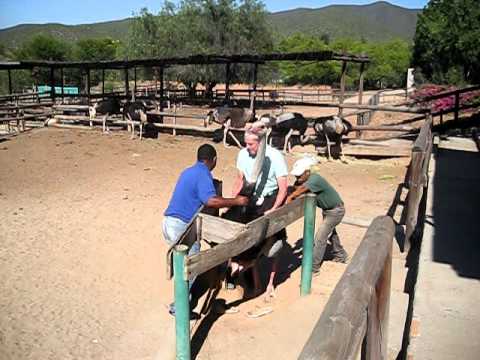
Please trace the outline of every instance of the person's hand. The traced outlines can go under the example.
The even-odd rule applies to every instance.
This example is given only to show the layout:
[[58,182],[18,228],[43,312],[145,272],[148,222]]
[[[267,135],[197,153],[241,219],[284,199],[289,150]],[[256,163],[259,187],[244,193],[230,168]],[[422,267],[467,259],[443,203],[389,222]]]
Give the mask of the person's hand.
[[294,199],[294,197],[290,196],[289,195],[286,199],[285,204],[287,204],[293,201]]
[[245,196],[239,195],[238,194],[235,198],[235,202],[237,206],[246,206],[248,204],[249,200],[249,198]]

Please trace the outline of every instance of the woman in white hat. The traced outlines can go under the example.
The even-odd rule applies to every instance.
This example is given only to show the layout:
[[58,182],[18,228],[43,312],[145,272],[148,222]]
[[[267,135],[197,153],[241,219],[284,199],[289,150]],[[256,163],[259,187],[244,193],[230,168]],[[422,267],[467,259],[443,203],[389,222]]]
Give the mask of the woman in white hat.
[[346,263],[348,256],[341,243],[335,227],[342,221],[345,213],[344,203],[337,192],[323,177],[316,173],[311,173],[311,167],[317,163],[316,159],[309,157],[305,157],[296,161],[293,166],[291,173],[296,177],[296,187],[293,193],[287,197],[286,203],[290,202],[294,199],[305,193],[310,192],[316,194],[316,205],[321,208],[324,220],[315,235],[313,255],[313,271],[314,275],[319,273],[321,265],[323,261],[328,239],[332,246],[331,256],[333,261]]

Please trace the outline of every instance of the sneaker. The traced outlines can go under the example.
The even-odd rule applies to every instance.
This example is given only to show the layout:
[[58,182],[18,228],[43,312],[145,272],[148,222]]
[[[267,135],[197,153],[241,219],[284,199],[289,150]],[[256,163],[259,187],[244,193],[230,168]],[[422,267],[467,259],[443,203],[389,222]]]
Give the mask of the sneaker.
[[225,286],[227,290],[233,290],[237,287],[236,286],[233,282],[226,282],[226,285]]
[[[190,320],[196,320],[200,319],[201,315],[197,313],[192,311],[190,313]],[[170,315],[175,316],[175,304],[173,303],[169,305],[169,310],[168,310]]]
[[318,277],[316,276],[320,275],[320,268],[313,268],[312,271],[312,277]]
[[169,314],[173,316],[175,316],[175,304],[173,303],[171,303],[168,308]]
[[339,255],[335,256],[334,256],[332,260],[331,261],[339,263],[347,263],[348,259],[348,255],[346,252]]

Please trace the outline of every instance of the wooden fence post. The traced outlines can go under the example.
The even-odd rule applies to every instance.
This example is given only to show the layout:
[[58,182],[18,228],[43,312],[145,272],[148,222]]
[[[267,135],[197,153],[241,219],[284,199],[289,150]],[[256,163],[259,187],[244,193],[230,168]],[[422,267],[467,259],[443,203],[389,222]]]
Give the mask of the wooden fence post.
[[460,94],[458,92],[456,93],[455,94],[455,101],[454,118],[455,122],[457,122],[459,118],[459,109],[460,103],[459,98]]
[[62,105],[64,102],[64,74],[63,67],[60,68],[61,85],[61,91],[62,101]]
[[12,94],[13,93],[12,86],[11,70],[9,68],[8,71],[8,82],[9,90],[9,94]]
[[55,102],[55,89],[54,72],[54,67],[50,67],[50,95],[52,99],[53,102]]
[[364,79],[364,75],[365,63],[361,63],[360,70],[359,86],[358,99],[358,104],[362,105],[363,95]]
[[418,220],[419,205],[424,192],[422,187],[426,186],[428,166],[429,159],[431,152],[432,133],[431,135],[432,118],[430,114],[428,114],[427,119],[423,125],[413,147],[411,161],[409,167],[410,178],[409,179],[409,189],[407,206],[406,227],[406,231],[403,251],[408,251],[411,245],[412,239],[416,229]]

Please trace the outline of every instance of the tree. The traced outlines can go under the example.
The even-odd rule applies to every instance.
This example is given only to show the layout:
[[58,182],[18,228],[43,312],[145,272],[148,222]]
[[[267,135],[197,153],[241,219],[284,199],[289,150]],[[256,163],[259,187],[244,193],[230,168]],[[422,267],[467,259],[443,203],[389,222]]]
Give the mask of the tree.
[[385,87],[396,88],[405,86],[407,70],[409,66],[411,58],[411,49],[407,42],[398,39],[383,43],[379,43],[369,44],[366,51],[371,61],[367,69],[365,77],[367,86],[381,88]]
[[114,40],[110,38],[101,38],[97,39],[90,39],[80,40],[76,43],[75,54],[75,58],[81,61],[92,61],[111,60],[115,59],[119,42],[118,40]]
[[[299,34],[295,34],[282,40],[278,47],[279,51],[288,52],[320,51],[329,50],[339,53],[364,54],[368,55],[371,61],[366,68],[365,79],[365,86],[373,88],[392,87],[398,87],[403,86],[410,61],[410,47],[404,40],[394,40],[383,43],[366,43],[365,41],[342,38],[336,40],[330,44],[326,44],[321,37]],[[308,62],[302,62],[295,63],[291,62],[279,63],[282,80],[288,84],[302,83],[315,84],[325,84],[339,86],[342,64],[338,61]],[[357,88],[359,79],[359,66],[350,62],[347,66],[346,83],[346,88]]]
[[[181,57],[198,54],[221,54],[226,55],[247,53],[252,54],[271,51],[273,47],[272,35],[267,21],[266,12],[263,4],[256,0],[184,0],[177,6],[167,0],[157,17],[144,9],[135,18],[130,31],[127,54],[133,57]],[[177,80],[182,82],[190,89],[194,89],[197,83],[202,83],[206,88],[208,93],[218,82],[223,82],[225,78],[225,65],[192,65],[177,67],[168,73]],[[251,69],[241,65],[232,65],[230,74],[233,80],[249,80],[251,73]]]
[[68,43],[50,36],[41,34],[36,36],[29,41],[25,43],[18,49],[14,53],[14,57],[18,60],[39,60],[62,61],[67,60],[71,54],[71,48]]
[[462,83],[462,82],[475,83],[480,82],[480,8],[477,0],[431,0],[418,18],[414,41],[413,64],[419,68],[428,80],[439,82]]
[[[18,49],[12,51],[12,58],[16,60],[38,60],[61,61],[65,61],[71,59],[72,47],[66,42],[55,38],[51,36],[41,34],[34,37],[20,46]],[[20,88],[32,85],[35,81],[38,84],[45,83],[49,83],[50,73],[48,69],[44,68],[34,68],[30,74],[26,71],[16,71],[15,82],[17,87]]]
[[[90,39],[80,40],[77,42],[74,50],[74,58],[80,61],[93,61],[112,60],[116,57],[120,42],[107,37],[107,38]],[[81,72],[74,69],[69,72],[70,77],[66,78],[76,84],[80,83],[82,75]],[[91,71],[91,84],[97,84],[101,79],[99,71]]]
[[[338,79],[339,70],[335,68],[334,62],[281,62],[278,64],[283,82],[290,85],[299,83],[308,84],[331,84]],[[298,52],[319,51],[330,50],[328,45],[322,39],[322,37],[311,36],[300,33],[297,33],[283,39],[279,44],[277,49],[281,52]]]

